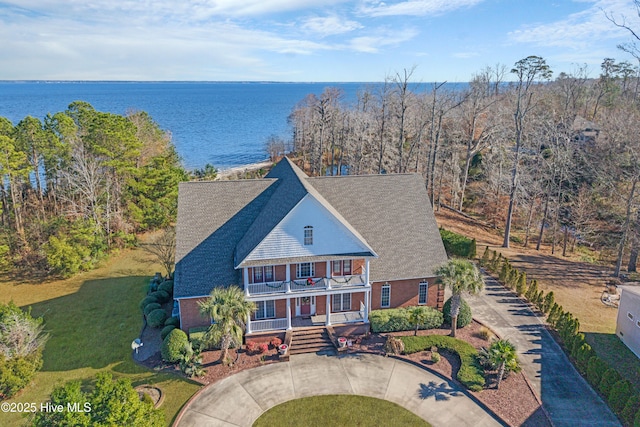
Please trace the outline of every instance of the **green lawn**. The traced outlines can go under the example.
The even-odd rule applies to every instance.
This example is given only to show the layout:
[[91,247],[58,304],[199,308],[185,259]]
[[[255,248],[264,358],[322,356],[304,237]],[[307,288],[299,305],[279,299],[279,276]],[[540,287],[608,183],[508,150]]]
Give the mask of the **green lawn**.
[[[141,250],[131,250],[114,257],[96,270],[82,274],[70,279],[39,283],[26,281],[0,280],[0,301],[5,303],[11,300],[23,308],[31,307],[33,317],[42,316],[45,320],[45,327],[50,336],[43,355],[43,368],[36,376],[32,384],[11,400],[15,402],[34,402],[38,406],[48,399],[53,388],[70,380],[79,380],[87,385],[98,371],[110,370],[115,377],[126,376],[136,385],[150,383],[157,385],[166,393],[162,407],[169,425],[186,401],[200,388],[199,384],[171,375],[150,371],[134,363],[131,356],[131,341],[140,335],[142,320],[138,304],[145,294],[145,287],[151,275],[161,269],[152,263]],[[18,414],[0,413],[0,425],[13,426],[25,424],[29,421]]]
[[271,408],[256,420],[254,427],[310,427],[377,426],[394,427],[415,426],[430,427],[430,424],[411,412],[394,403],[370,397],[347,395],[327,395],[304,398],[290,401]]

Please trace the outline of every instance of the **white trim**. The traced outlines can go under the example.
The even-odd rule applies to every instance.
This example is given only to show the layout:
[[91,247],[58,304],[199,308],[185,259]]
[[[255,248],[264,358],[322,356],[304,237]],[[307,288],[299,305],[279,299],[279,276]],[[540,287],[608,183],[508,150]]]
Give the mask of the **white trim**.
[[[427,281],[422,281],[419,283],[418,294],[418,304],[421,305],[427,305],[428,303],[429,297],[428,299],[429,286],[429,282]],[[424,302],[420,302],[420,290],[423,285],[426,285],[425,295],[425,299]]]
[[[388,282],[384,284],[383,284],[381,288],[381,296],[380,307],[383,308],[390,308],[391,304],[391,286]],[[388,290],[388,301],[386,305],[384,303],[384,289]]]

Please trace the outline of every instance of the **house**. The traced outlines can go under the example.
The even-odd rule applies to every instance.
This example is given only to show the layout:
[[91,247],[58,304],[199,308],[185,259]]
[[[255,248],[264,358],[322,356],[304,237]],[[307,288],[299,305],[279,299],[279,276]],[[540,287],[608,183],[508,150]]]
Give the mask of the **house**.
[[628,285],[618,287],[621,293],[619,302],[616,326],[616,334],[620,339],[636,356],[640,357],[640,287]]
[[185,330],[210,324],[210,320],[199,315],[198,302],[206,298],[214,287],[238,284],[244,291],[247,299],[255,302],[258,310],[247,323],[247,334],[280,331],[311,324],[332,325],[360,325],[368,329],[368,314],[373,309],[419,305],[441,308],[443,303],[443,288],[436,283],[434,270],[447,259],[422,178],[416,174],[321,177],[308,177],[289,158],[283,158],[264,179],[181,183],[179,188],[174,297],[178,301],[181,328]]

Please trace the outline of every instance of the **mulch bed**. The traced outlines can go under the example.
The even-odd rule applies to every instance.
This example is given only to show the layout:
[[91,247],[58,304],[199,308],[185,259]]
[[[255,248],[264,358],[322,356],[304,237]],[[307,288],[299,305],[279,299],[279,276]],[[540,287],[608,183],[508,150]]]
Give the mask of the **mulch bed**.
[[[539,401],[529,385],[523,373],[510,375],[502,381],[499,389],[495,389],[495,375],[489,378],[485,389],[480,392],[470,392],[475,398],[512,426],[546,427],[551,425],[543,411]],[[270,349],[262,354],[249,354],[243,349],[238,351],[231,349],[228,354],[234,361],[233,366],[225,366],[219,362],[221,352],[218,350],[202,352],[203,364],[206,374],[202,377],[192,379],[204,385],[211,384],[241,371],[272,363],[278,363],[277,349]],[[438,363],[431,362],[431,351],[427,351],[400,356],[456,382],[455,376],[461,364],[457,356],[445,351],[440,351],[441,359]],[[347,353],[361,352],[384,355],[383,349],[387,335],[400,336],[414,335],[412,331],[387,334],[371,334],[365,337],[347,337],[353,342]],[[468,342],[478,349],[489,346],[489,342],[479,336],[483,326],[474,321],[471,325],[457,330],[457,338]],[[183,375],[177,366],[163,363],[159,351],[151,357],[139,363],[151,369],[173,372],[178,375]],[[449,335],[450,329],[419,330],[418,335]]]

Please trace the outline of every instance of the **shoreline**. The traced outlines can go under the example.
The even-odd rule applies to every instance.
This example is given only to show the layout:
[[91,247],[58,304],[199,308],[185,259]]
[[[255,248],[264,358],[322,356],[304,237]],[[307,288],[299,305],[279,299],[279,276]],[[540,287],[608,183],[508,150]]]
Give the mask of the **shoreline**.
[[217,175],[216,180],[224,179],[235,174],[250,171],[254,171],[266,167],[270,166],[274,163],[269,160],[265,160],[265,161],[239,166],[221,170],[219,170]]

